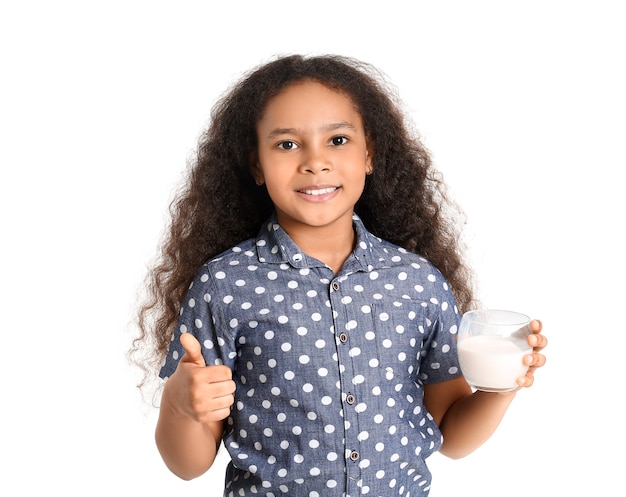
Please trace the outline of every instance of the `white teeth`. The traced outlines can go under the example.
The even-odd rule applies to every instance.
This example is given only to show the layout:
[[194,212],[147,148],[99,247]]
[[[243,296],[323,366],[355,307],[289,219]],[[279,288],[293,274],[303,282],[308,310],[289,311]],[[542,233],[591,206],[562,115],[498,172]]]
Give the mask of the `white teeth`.
[[335,187],[329,187],[331,188],[327,188],[316,190],[303,190],[303,192],[309,195],[321,195],[333,192],[338,188]]

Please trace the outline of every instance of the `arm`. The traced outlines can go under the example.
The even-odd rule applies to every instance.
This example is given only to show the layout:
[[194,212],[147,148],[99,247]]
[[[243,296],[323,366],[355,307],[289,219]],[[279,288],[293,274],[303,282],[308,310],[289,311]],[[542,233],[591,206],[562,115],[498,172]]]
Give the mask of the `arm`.
[[425,404],[443,434],[443,442],[440,452],[444,455],[455,459],[466,456],[485,442],[493,433],[499,424],[515,395],[515,392],[495,393],[477,391],[472,393],[463,376],[455,379],[433,384],[425,385]]
[[182,479],[189,480],[201,475],[209,469],[215,460],[223,432],[224,420],[229,414],[235,388],[230,369],[225,366],[206,366],[200,352],[200,345],[196,339],[188,334],[183,334],[180,339],[186,351],[175,372],[167,381],[164,387],[155,436],[158,449],[165,463],[171,471]]
[[[479,391],[473,393],[462,376],[453,380],[424,385],[424,404],[439,426],[444,438],[440,453],[452,458],[460,458],[469,454],[485,442],[495,431],[517,392],[492,393]],[[525,357],[525,361],[530,367],[525,376],[518,379],[520,387],[530,387],[534,380],[534,371],[545,364],[545,357],[538,352],[548,344],[546,338],[540,334],[542,326],[539,321],[535,320],[530,324],[533,334],[528,337],[529,344],[533,346],[533,353]]]

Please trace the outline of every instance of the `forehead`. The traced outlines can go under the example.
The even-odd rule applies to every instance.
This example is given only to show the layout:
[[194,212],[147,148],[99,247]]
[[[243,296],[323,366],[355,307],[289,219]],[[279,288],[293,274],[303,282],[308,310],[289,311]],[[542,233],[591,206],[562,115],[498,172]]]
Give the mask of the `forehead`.
[[350,96],[343,92],[329,87],[316,81],[301,81],[291,84],[267,102],[259,120],[259,124],[280,120],[296,120],[300,119],[336,121],[340,118],[360,121],[360,115]]

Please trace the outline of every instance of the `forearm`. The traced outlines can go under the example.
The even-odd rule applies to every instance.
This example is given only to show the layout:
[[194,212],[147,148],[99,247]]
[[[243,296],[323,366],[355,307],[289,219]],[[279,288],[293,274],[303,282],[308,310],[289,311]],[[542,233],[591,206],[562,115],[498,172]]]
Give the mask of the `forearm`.
[[515,396],[515,392],[495,393],[477,391],[473,394],[461,398],[454,403],[446,413],[440,424],[440,429],[444,438],[440,453],[452,458],[460,458],[469,454],[485,442],[495,431]]
[[210,468],[215,460],[220,443],[223,426],[223,422],[200,423],[179,412],[169,403],[166,389],[163,394],[155,435],[156,443],[162,458],[169,469],[180,478],[190,480],[203,474]]

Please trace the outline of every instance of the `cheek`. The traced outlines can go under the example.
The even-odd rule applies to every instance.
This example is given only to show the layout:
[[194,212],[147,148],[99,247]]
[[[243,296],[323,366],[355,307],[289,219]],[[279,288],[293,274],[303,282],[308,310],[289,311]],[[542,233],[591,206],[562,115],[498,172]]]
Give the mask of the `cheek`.
[[269,195],[273,197],[276,194],[280,194],[287,186],[284,174],[273,174],[273,171],[265,171],[265,173],[263,176],[264,183]]

